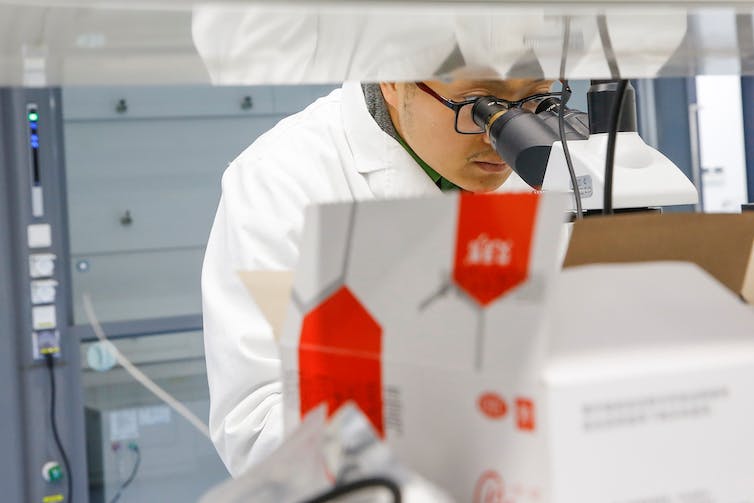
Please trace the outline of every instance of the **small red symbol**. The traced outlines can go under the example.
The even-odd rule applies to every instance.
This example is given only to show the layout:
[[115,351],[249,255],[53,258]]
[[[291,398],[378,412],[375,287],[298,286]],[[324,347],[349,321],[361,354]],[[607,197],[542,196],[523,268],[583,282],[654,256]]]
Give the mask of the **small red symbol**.
[[504,399],[496,393],[492,392],[486,392],[479,397],[478,402],[478,407],[483,414],[491,419],[501,419],[506,415],[508,407]]
[[534,431],[536,426],[535,417],[535,406],[533,400],[526,398],[516,398],[516,417],[517,427],[521,430],[530,431]]
[[495,470],[487,470],[481,475],[476,484],[473,499],[473,503],[503,503],[504,493],[504,487],[502,478]]

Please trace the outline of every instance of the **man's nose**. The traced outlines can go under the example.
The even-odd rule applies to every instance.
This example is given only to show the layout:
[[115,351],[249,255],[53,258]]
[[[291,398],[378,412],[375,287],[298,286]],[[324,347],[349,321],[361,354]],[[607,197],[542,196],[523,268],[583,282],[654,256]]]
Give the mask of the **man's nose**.
[[491,141],[489,135],[485,132],[480,134],[482,138],[482,141],[489,145],[491,145]]

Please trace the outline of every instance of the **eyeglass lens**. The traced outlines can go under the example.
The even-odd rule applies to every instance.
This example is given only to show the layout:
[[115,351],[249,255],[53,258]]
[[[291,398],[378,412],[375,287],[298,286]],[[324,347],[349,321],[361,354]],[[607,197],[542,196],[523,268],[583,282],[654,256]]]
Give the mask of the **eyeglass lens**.
[[469,103],[460,107],[457,113],[456,120],[456,128],[459,132],[466,133],[477,133],[484,132],[484,128],[481,127],[474,122],[472,114],[474,103]]

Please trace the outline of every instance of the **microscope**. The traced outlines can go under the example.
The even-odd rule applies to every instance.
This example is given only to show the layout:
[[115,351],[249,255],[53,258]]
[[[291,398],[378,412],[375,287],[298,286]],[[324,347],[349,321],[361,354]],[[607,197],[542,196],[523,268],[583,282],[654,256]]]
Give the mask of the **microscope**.
[[[595,81],[591,82],[587,97],[588,113],[566,108],[566,87],[559,97],[544,98],[533,111],[522,107],[510,107],[508,103],[491,96],[479,99],[473,108],[472,115],[477,125],[484,128],[493,146],[500,156],[528,185],[537,190],[572,192],[575,178],[583,211],[586,215],[602,212],[606,181],[605,173],[606,161],[609,151],[609,134],[611,127],[611,112],[619,98],[621,104],[614,148],[612,204],[616,211],[629,211],[665,206],[696,204],[699,198],[696,188],[676,165],[661,153],[644,142],[637,132],[636,102],[634,89],[628,83],[621,100],[618,94],[619,83],[615,81]],[[574,177],[569,172],[566,152],[570,153]],[[561,113],[563,122],[561,132],[560,121]]]

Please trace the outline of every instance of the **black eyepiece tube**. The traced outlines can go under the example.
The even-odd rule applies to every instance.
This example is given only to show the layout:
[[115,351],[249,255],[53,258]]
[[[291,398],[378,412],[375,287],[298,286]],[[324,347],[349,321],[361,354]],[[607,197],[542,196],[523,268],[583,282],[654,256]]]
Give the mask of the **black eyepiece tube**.
[[[589,124],[589,115],[576,109],[571,109],[566,107],[563,114],[564,122],[564,129],[567,140],[583,140],[588,138],[590,133]],[[559,135],[559,113],[561,105],[561,101],[553,96],[542,101],[535,111],[535,114],[551,128],[555,132]]]
[[475,123],[486,130],[493,147],[505,162],[530,186],[538,190],[542,187],[552,144],[559,139],[558,134],[550,129],[543,121],[530,111],[518,108],[509,109],[505,106],[500,104],[492,97],[486,97],[478,100],[473,107],[472,113]]

